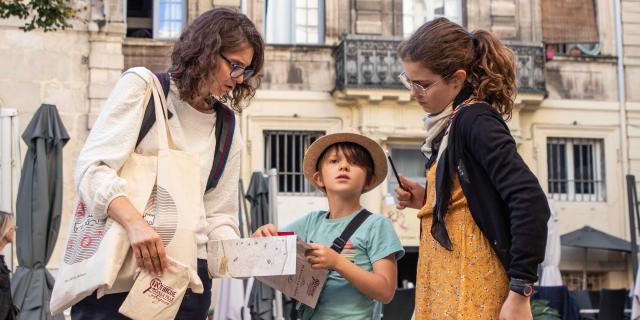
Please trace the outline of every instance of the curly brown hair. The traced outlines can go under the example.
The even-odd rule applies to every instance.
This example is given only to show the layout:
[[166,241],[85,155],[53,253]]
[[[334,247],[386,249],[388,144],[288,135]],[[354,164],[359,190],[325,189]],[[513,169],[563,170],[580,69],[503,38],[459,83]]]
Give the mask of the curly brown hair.
[[261,79],[260,73],[264,63],[264,41],[251,20],[245,15],[229,8],[218,8],[207,11],[198,17],[183,31],[175,45],[171,56],[172,64],[170,68],[171,76],[177,86],[182,100],[190,101],[199,96],[199,91],[202,85],[216,65],[214,57],[225,51],[232,50],[248,42],[253,47],[254,53],[250,66],[254,71],[254,76],[240,84],[236,85],[233,91],[220,98],[222,102],[229,103],[231,108],[240,112],[254,96]]
[[458,70],[464,70],[468,73],[467,81],[473,86],[473,94],[478,98],[490,104],[506,119],[511,118],[514,101],[513,100],[517,92],[515,73],[515,59],[512,50],[507,47],[491,32],[484,30],[477,30],[471,33],[466,31],[463,27],[445,18],[439,18],[424,24],[408,39],[401,43],[398,49],[399,57],[406,61],[418,62],[433,72],[445,77]]

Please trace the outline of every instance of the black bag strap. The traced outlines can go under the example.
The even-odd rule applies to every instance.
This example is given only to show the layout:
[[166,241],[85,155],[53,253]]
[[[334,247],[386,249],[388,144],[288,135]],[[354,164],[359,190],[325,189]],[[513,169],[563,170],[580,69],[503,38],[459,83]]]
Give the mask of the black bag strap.
[[[235,129],[235,115],[234,111],[219,101],[215,100],[214,109],[216,113],[216,122],[215,129],[216,147],[214,151],[214,158],[212,166],[207,182],[206,191],[210,191],[216,187],[223,173],[230,151]],[[155,111],[154,99],[150,99],[146,107],[141,127],[136,144],[137,147],[153,126],[156,120]],[[167,97],[170,89],[170,77],[168,73],[154,73],[161,83],[165,97]],[[170,118],[174,115],[167,109],[167,116]]]
[[365,209],[362,209],[349,223],[341,235],[334,240],[331,248],[340,254],[344,247],[350,238],[354,233],[362,224],[372,213]]
[[[150,98],[145,110],[141,127],[135,147],[137,147],[148,133],[152,127],[156,120],[155,113],[155,108],[154,99]],[[160,82],[161,83],[163,92],[166,99],[168,96],[170,84],[169,73],[154,73]],[[169,119],[174,115],[167,109],[168,115]]]
[[223,173],[230,151],[235,129],[235,115],[234,111],[219,101],[217,99],[214,104],[214,109],[216,113],[216,123],[215,132],[216,144],[212,169],[208,178],[206,189],[208,191],[216,187]]

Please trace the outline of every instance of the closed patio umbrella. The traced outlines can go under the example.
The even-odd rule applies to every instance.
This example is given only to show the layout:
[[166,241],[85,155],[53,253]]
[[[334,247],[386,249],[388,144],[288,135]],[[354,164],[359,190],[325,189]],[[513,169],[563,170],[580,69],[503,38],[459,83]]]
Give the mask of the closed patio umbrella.
[[556,212],[553,207],[553,200],[549,199],[549,206],[551,209],[551,215],[548,222],[548,231],[547,242],[544,261],[542,263],[542,275],[540,281],[540,286],[563,286],[562,279],[559,267],[561,256],[560,234],[558,217]]
[[57,239],[60,225],[62,202],[62,164],[63,148],[69,140],[69,136],[54,105],[44,104],[39,107],[23,134],[22,138],[28,147],[22,170],[17,197],[16,214],[17,231],[16,238],[17,256],[19,265],[12,279],[12,293],[15,305],[21,309],[19,319],[62,319],[62,316],[54,317],[50,314],[49,303],[54,281],[53,277],[46,269]]

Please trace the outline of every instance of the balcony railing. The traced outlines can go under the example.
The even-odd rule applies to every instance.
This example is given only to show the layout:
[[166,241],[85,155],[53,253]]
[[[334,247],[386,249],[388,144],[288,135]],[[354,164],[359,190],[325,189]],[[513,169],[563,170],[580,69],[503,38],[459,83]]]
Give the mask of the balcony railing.
[[[336,64],[336,89],[354,88],[371,89],[399,89],[404,88],[398,80],[398,76],[402,71],[402,67],[397,55],[397,47],[401,41],[400,39],[367,38],[348,35],[335,50]],[[546,93],[544,74],[544,52],[542,44],[529,44],[510,42],[506,44],[514,51],[516,57],[517,69],[516,76],[520,93]]]

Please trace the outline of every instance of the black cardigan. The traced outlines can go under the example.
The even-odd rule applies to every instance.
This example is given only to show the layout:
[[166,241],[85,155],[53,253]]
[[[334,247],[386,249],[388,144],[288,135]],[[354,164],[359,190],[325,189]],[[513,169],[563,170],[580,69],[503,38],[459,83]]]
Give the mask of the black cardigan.
[[534,282],[538,280],[537,267],[544,259],[547,234],[547,223],[550,213],[546,197],[537,179],[517,152],[516,144],[504,120],[492,107],[485,103],[477,103],[462,108],[454,118],[450,131],[447,150],[449,163],[453,164],[474,220],[488,240],[510,277]]

